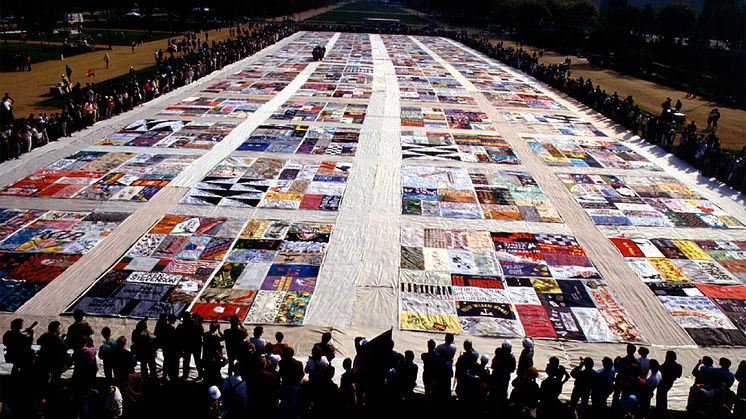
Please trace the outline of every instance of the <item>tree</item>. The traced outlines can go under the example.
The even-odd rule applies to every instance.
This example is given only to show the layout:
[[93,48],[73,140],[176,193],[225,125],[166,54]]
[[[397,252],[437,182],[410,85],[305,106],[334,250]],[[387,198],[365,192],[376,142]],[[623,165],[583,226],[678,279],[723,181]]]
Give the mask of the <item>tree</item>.
[[555,19],[555,23],[562,27],[573,28],[588,28],[596,25],[599,17],[599,11],[594,4],[587,0],[575,0],[563,2],[557,5]]
[[688,36],[695,27],[696,19],[696,11],[688,4],[677,3],[664,6],[659,11],[656,18],[656,24],[657,28],[666,40],[670,42],[675,38],[682,38]]

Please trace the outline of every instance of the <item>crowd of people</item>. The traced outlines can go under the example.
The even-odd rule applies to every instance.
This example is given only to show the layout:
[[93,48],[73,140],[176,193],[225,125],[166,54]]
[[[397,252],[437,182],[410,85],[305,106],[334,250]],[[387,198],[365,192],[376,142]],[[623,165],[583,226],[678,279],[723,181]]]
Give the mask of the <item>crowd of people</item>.
[[715,178],[739,191],[746,193],[746,146],[737,151],[722,149],[716,134],[720,117],[719,109],[713,109],[708,116],[707,127],[699,130],[696,121],[692,120],[685,126],[677,115],[684,105],[679,98],[674,105],[669,97],[662,104],[661,113],[657,115],[642,111],[631,95],[623,99],[615,92],[609,93],[591,80],[572,76],[572,61],[568,59],[561,63],[547,65],[539,62],[541,52],[531,52],[522,48],[507,47],[502,43],[492,43],[489,39],[465,32],[455,33],[448,32],[443,34],[453,38],[526,73],[546,83],[599,112],[650,143],[657,144],[693,165],[705,176]]
[[[542,370],[534,361],[534,340],[522,339],[520,352],[514,353],[511,341],[503,341],[493,354],[479,352],[470,340],[464,340],[459,350],[453,334],[446,334],[440,345],[431,339],[417,364],[414,351],[397,352],[390,330],[370,340],[363,337],[354,338],[355,355],[340,362],[344,372],[338,376],[332,363],[339,355],[330,332],[324,332],[302,362],[278,330],[272,339],[266,339],[263,326],[256,326],[250,334],[235,315],[225,329],[216,321],[206,325],[198,315],[162,315],[150,332],[148,319],[139,320],[130,335],[113,336],[110,327],[102,327],[99,336],[80,310],[73,312],[74,321],[64,334],[60,321],[49,322],[46,332],[37,337],[34,323],[25,328],[24,319],[15,318],[3,336],[6,362],[12,364],[10,384],[6,389],[3,417],[88,418],[136,417],[153,413],[153,404],[194,403],[191,417],[213,418],[272,417],[292,418],[341,417],[432,409],[441,413],[454,409],[467,417],[560,418],[564,417],[667,418],[669,391],[684,372],[674,351],[668,351],[663,362],[649,357],[649,348],[627,344],[626,353],[613,359],[581,357],[570,371],[553,355]],[[712,358],[704,356],[691,371],[695,381],[690,391],[687,409],[703,418],[742,418],[746,413],[746,360],[741,360],[734,374],[729,358],[720,358],[717,367]],[[564,387],[571,377],[574,381],[569,402],[559,401]],[[179,399],[162,399],[168,389],[179,388]],[[420,366],[424,395],[415,393]]]
[[61,76],[65,101],[61,112],[32,114],[16,119],[13,110],[13,98],[6,92],[0,104],[0,162],[19,158],[22,154],[90,126],[97,122],[130,110],[139,105],[199,79],[227,65],[249,56],[293,33],[295,29],[289,23],[270,23],[261,25],[239,26],[235,29],[236,36],[223,41],[210,41],[206,34],[188,33],[183,38],[169,40],[167,51],[159,50],[154,52],[156,67],[155,73],[140,77],[134,67],[130,67],[129,76],[120,82],[98,84],[75,78],[74,70],[67,65]]

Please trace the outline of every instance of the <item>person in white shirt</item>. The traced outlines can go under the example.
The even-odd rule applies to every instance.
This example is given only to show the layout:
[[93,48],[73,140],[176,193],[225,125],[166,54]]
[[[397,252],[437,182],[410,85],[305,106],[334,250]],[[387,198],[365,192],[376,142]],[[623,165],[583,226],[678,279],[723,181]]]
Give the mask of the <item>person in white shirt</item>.
[[454,343],[454,335],[448,332],[445,336],[445,341],[441,344],[436,347],[435,351],[446,357],[452,363],[453,360],[457,351],[457,347]]
[[122,395],[120,391],[117,387],[112,385],[109,389],[104,401],[104,408],[110,418],[120,418],[123,414],[123,399]]

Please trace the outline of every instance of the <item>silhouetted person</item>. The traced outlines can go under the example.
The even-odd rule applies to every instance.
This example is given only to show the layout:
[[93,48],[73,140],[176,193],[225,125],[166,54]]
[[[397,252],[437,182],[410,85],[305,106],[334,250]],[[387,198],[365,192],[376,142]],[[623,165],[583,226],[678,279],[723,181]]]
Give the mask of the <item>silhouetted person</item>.
[[584,412],[587,407],[593,384],[594,374],[594,362],[592,358],[588,357],[584,358],[580,357],[580,364],[573,369],[570,374],[574,380],[574,386],[572,391],[570,404],[571,414],[574,412],[579,402],[581,410]]
[[222,377],[220,370],[227,362],[224,355],[222,342],[225,339],[220,331],[219,323],[212,321],[209,326],[209,330],[203,334],[203,354],[202,358],[204,369],[204,373],[208,384],[218,384],[222,381]]
[[182,316],[181,322],[176,328],[177,335],[183,359],[182,368],[182,377],[186,379],[190,375],[192,357],[194,357],[195,365],[198,372],[198,378],[202,378],[203,374],[203,366],[201,360],[203,330],[199,316],[195,314],[194,317],[185,312]]
[[301,382],[304,377],[304,370],[302,362],[294,358],[294,352],[293,348],[287,347],[282,355],[282,359],[279,363],[280,391],[280,396],[282,412],[282,418],[287,419],[295,419],[297,416]]
[[134,356],[129,349],[126,348],[127,342],[127,338],[124,336],[119,336],[116,340],[116,344],[110,354],[110,359],[112,366],[114,379],[118,384],[116,385],[120,386],[127,381],[129,375],[135,372],[135,367],[137,363]]
[[608,357],[604,357],[602,361],[602,368],[596,370],[593,376],[593,386],[591,392],[591,397],[593,408],[593,417],[601,417],[606,410],[609,396],[613,393],[615,386],[615,381],[616,371],[612,359]]
[[507,340],[502,343],[500,347],[496,348],[491,367],[492,369],[490,380],[489,393],[489,413],[492,414],[502,411],[507,401],[511,375],[516,369],[516,359],[512,352],[512,344]]
[[75,322],[68,327],[65,344],[72,350],[80,338],[85,338],[90,343],[92,343],[92,337],[95,332],[88,322],[85,319],[85,314],[81,309],[76,309],[73,314]]
[[322,334],[321,342],[316,345],[320,346],[323,357],[324,355],[331,364],[336,355],[336,350],[334,346],[331,342],[332,338],[332,334],[330,332],[326,332]]
[[71,384],[77,395],[81,397],[88,394],[88,392],[96,386],[96,376],[98,369],[96,358],[96,350],[85,338],[79,338],[77,346],[72,355],[73,372],[71,380]]
[[682,366],[676,362],[677,354],[673,351],[667,351],[665,360],[660,369],[661,375],[661,379],[656,392],[656,410],[658,418],[665,418],[668,410],[668,393],[676,380],[680,378],[682,374]]
[[439,360],[438,358],[438,354],[435,350],[436,344],[434,340],[430,339],[427,343],[427,352],[421,354],[421,359],[423,363],[423,372],[422,377],[425,390],[425,395],[429,403],[433,401],[433,392],[437,385]]
[[517,368],[517,375],[520,377],[524,375],[529,368],[534,366],[533,355],[534,357],[534,345],[533,340],[529,338],[525,338],[522,342],[523,348],[519,357]]
[[147,319],[139,320],[132,334],[132,350],[136,358],[140,363],[141,369],[141,373],[143,380],[157,380],[157,375],[156,364],[155,360],[156,354],[156,344],[154,336],[152,336],[147,327]]
[[559,359],[553,355],[544,369],[547,376],[541,383],[540,390],[540,397],[541,403],[539,416],[544,417],[551,417],[557,414],[562,407],[559,401],[559,397],[561,393],[564,384],[570,377],[564,366],[560,365]]
[[24,323],[23,319],[18,318],[11,320],[10,329],[3,334],[3,344],[5,347],[5,362],[12,364],[11,377],[18,377],[25,376],[29,373],[33,363],[35,354],[32,346],[34,339],[34,330],[35,322],[31,327],[24,329]]
[[242,342],[247,341],[248,333],[241,323],[238,317],[234,315],[230,317],[230,327],[223,332],[225,342],[225,346],[229,369],[229,374],[233,369],[233,364],[236,360],[239,349]]
[[163,364],[163,376],[170,380],[174,380],[178,378],[178,367],[180,355],[180,345],[175,325],[176,321],[176,315],[170,314],[166,316],[165,320],[157,330],[157,340],[162,350],[164,359]]
[[37,356],[37,362],[40,370],[44,375],[46,380],[53,386],[57,386],[60,381],[62,373],[69,367],[70,363],[69,357],[61,332],[61,323],[58,321],[51,321],[48,326],[48,331],[40,336],[36,343],[40,346]]
[[[621,387],[626,383],[632,384],[633,379],[639,378],[639,362],[635,356],[637,348],[634,344],[628,343],[626,349],[626,355],[623,357],[618,357],[615,361],[616,378],[614,391],[612,399],[612,406],[619,397],[621,392]],[[636,366],[635,370],[638,375],[633,377],[633,366]]]
[[539,386],[536,382],[538,375],[538,370],[534,367],[529,367],[522,375],[513,380],[513,390],[510,396],[510,400],[513,405],[518,415],[525,416],[528,411],[535,408],[538,404],[539,398]]

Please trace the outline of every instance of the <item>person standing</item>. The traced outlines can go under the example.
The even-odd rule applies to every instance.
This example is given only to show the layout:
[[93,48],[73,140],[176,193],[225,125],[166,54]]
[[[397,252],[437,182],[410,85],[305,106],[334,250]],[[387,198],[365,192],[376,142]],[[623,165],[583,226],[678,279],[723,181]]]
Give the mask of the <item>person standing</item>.
[[682,376],[682,366],[676,362],[677,358],[677,354],[673,351],[667,351],[664,362],[660,368],[661,379],[656,392],[656,410],[658,418],[665,418],[667,415],[668,393],[672,387],[674,382]]
[[73,372],[71,380],[72,386],[79,397],[83,397],[88,394],[90,389],[95,388],[96,382],[96,374],[98,370],[96,359],[96,350],[89,342],[82,338],[78,340],[77,345],[72,355]]
[[11,377],[19,377],[24,375],[30,371],[34,358],[34,350],[31,348],[34,340],[34,333],[33,328],[36,324],[35,322],[30,328],[23,329],[23,319],[18,318],[11,321],[11,325],[10,330],[6,331],[3,336],[3,344],[5,347],[5,361],[12,364]]
[[448,332],[445,336],[444,342],[436,347],[435,351],[438,355],[438,359],[440,363],[438,370],[439,374],[436,380],[437,384],[435,399],[442,403],[449,399],[451,395],[451,380],[453,376],[453,363],[457,349],[456,345],[454,343],[454,335]]
[[75,322],[71,325],[69,327],[67,332],[66,341],[68,348],[73,349],[80,338],[84,338],[87,342],[92,343],[92,337],[95,332],[88,322],[85,319],[85,314],[81,309],[76,309],[73,314]]
[[109,384],[113,377],[112,371],[112,367],[109,355],[116,345],[116,340],[112,338],[112,333],[109,327],[105,327],[101,330],[101,334],[104,340],[101,346],[99,347],[98,356],[102,361],[104,369],[104,374],[106,379]]
[[438,376],[437,369],[439,363],[437,351],[435,351],[436,343],[434,340],[430,339],[427,343],[427,352],[421,354],[421,359],[423,363],[423,371],[422,378],[425,390],[425,395],[428,401],[432,402],[434,389],[437,387],[437,380]]
[[143,319],[138,322],[131,335],[132,341],[132,349],[136,358],[141,363],[141,374],[144,381],[150,379],[154,381],[157,379],[156,363],[155,361],[156,349],[155,340],[147,328],[147,319]]
[[72,79],[71,77],[73,72],[69,65],[66,65],[65,67],[65,71],[67,78],[67,79],[71,81]]
[[282,358],[279,363],[280,389],[280,398],[281,402],[282,418],[287,419],[295,419],[297,416],[297,412],[300,395],[301,382],[305,376],[302,362],[294,358],[294,350],[290,347],[286,347],[282,355]]
[[249,339],[250,343],[254,345],[256,353],[261,354],[265,353],[265,348],[266,342],[262,337],[264,330],[262,326],[256,326],[253,332],[253,336]]
[[48,326],[48,331],[40,336],[36,343],[40,346],[38,354],[38,364],[46,379],[50,383],[55,386],[60,382],[62,374],[69,366],[69,357],[66,346],[61,335],[61,323],[58,321],[51,321]]
[[533,359],[534,353],[534,345],[532,339],[527,337],[523,340],[522,344],[523,348],[519,357],[517,369],[517,374],[520,378],[528,369],[528,368],[533,367],[534,363]]
[[588,405],[589,398],[591,393],[594,372],[593,368],[594,362],[592,358],[588,357],[584,358],[580,357],[580,364],[573,369],[570,374],[574,380],[574,386],[572,391],[570,405],[571,413],[574,413],[575,409],[580,401],[581,410],[585,411]]
[[109,56],[108,52],[105,52],[104,56],[104,60],[106,69],[109,69],[110,60],[110,56]]
[[248,333],[241,323],[237,316],[234,315],[230,317],[230,328],[226,329],[223,333],[225,344],[226,353],[228,360],[228,365],[229,373],[233,371],[234,366],[233,365],[236,359],[242,343],[248,338]]

